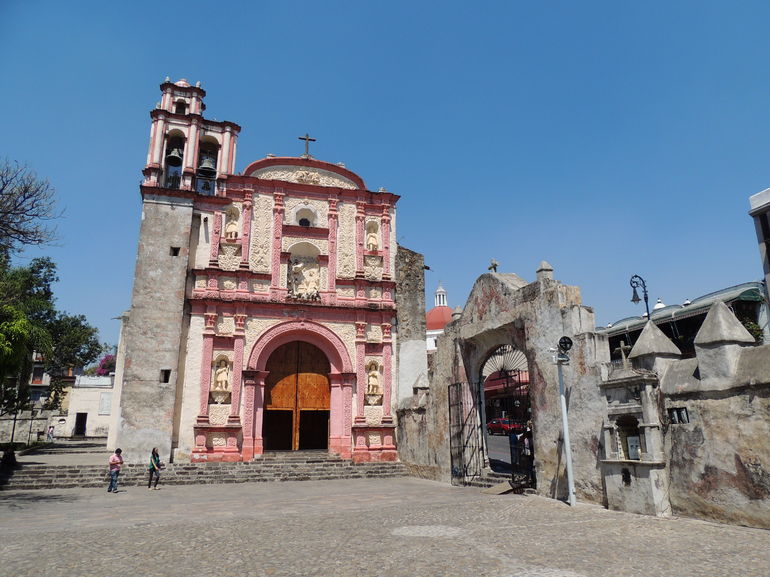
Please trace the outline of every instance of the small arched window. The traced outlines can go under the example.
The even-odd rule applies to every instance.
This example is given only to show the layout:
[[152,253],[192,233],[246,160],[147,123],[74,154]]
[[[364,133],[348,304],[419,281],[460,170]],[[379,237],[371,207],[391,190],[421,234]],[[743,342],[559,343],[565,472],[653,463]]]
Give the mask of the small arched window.
[[187,111],[187,106],[185,102],[180,100],[176,102],[174,111],[176,113],[174,114],[185,115]]

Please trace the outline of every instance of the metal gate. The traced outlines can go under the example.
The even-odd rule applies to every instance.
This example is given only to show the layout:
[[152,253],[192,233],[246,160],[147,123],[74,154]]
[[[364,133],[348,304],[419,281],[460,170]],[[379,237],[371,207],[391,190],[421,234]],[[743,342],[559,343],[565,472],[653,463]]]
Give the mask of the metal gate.
[[449,408],[449,423],[452,485],[462,485],[481,476],[484,462],[483,451],[482,432],[477,408],[471,388],[468,383],[455,383],[448,386]]

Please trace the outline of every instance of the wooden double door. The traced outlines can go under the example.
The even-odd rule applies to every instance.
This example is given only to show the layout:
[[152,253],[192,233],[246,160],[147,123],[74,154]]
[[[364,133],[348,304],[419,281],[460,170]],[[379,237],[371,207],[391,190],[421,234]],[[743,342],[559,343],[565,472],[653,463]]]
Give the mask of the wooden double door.
[[266,364],[268,375],[265,382],[263,433],[264,450],[328,449],[330,405],[330,364],[324,353],[312,344],[302,341],[294,341],[278,347],[271,355]]

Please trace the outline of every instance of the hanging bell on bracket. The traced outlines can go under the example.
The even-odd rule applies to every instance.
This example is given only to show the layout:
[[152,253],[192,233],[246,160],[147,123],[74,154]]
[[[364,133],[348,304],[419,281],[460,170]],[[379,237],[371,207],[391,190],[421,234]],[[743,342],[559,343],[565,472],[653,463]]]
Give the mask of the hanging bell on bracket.
[[172,148],[166,157],[166,165],[176,167],[182,166],[183,160],[182,154],[182,150],[178,148]]
[[197,170],[199,176],[207,178],[213,178],[216,174],[216,167],[215,160],[211,157],[207,156],[203,157]]

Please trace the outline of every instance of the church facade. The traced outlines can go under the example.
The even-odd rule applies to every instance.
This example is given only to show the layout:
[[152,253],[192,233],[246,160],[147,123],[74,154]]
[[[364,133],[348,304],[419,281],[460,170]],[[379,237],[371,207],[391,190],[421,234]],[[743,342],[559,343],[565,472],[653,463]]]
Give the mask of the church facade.
[[397,194],[369,191],[361,177],[342,166],[314,159],[307,151],[299,157],[268,157],[250,163],[240,175],[235,173],[236,147],[240,126],[231,122],[204,119],[204,89],[184,81],[162,83],[162,99],[153,111],[149,149],[141,183],[142,217],[131,307],[124,319],[116,374],[115,417],[110,432],[109,446],[120,446],[130,461],[142,460],[156,446],[165,459],[200,461],[247,461],[269,450],[322,449],[357,462],[397,460],[392,406],[397,402],[395,240]]

